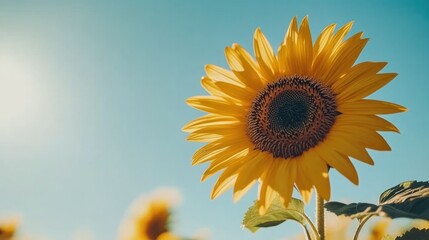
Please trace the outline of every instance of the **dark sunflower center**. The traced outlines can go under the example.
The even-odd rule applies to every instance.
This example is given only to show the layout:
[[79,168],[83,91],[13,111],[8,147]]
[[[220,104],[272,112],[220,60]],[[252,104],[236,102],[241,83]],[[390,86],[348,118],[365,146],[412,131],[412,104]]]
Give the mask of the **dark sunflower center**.
[[273,99],[271,103],[268,108],[268,120],[271,124],[272,127],[276,130],[291,131],[300,127],[307,118],[311,100],[305,92],[293,91],[286,90]]
[[248,117],[248,123],[247,128],[249,136],[256,149],[272,153],[273,157],[291,158],[299,156],[309,149],[315,146],[324,139],[334,123],[337,115],[335,96],[330,88],[309,77],[295,76],[281,78],[277,81],[267,85],[253,101]]

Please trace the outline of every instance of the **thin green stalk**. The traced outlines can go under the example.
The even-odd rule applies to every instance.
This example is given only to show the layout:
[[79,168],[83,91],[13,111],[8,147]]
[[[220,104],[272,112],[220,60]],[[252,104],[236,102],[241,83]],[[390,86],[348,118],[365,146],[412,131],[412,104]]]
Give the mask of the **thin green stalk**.
[[358,240],[358,237],[361,230],[363,226],[373,215],[369,215],[365,217],[359,222],[359,225],[357,229],[356,230],[353,240]]
[[[315,237],[316,237],[315,240],[320,240],[320,238],[317,230],[315,226],[309,217],[304,213],[296,210],[290,209],[288,210],[291,211],[295,212],[304,218],[306,221],[310,226]],[[302,225],[306,231],[307,237],[309,237],[309,233],[308,230],[305,225],[302,224]]]
[[311,236],[306,226],[307,225],[302,225],[304,229],[306,236],[306,240],[312,240],[311,237]]
[[318,232],[315,226],[311,220],[305,213],[301,213],[301,217],[302,215],[306,220],[307,222],[310,226],[316,238],[316,240],[320,240],[320,237]]

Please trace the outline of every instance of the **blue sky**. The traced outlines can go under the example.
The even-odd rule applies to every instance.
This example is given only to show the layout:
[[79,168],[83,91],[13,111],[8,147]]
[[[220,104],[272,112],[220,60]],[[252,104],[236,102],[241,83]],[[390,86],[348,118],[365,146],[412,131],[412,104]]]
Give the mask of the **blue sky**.
[[[203,114],[187,106],[184,101],[188,97],[205,93],[198,82],[204,73],[204,64],[211,63],[226,67],[223,51],[224,47],[236,42],[251,50],[254,29],[260,26],[274,47],[280,42],[292,17],[302,18],[308,14],[313,38],[328,24],[335,23],[342,25],[354,19],[353,33],[361,31],[370,39],[359,61],[388,61],[385,72],[397,72],[399,77],[371,97],[401,104],[409,108],[408,112],[385,117],[401,129],[401,134],[383,134],[392,147],[392,152],[371,152],[376,164],[370,167],[354,160],[360,177],[360,186],[354,186],[336,172],[331,173],[332,200],[363,201],[375,202],[382,190],[407,180],[427,180],[429,165],[426,151],[429,146],[429,94],[428,75],[429,3],[425,1],[321,1],[172,1],[129,0],[125,1],[58,1],[48,0],[32,1],[5,1],[0,3],[0,217],[19,213],[22,217],[22,232],[52,239],[69,239],[77,231],[88,230],[99,240],[115,239],[118,226],[129,204],[139,195],[162,186],[176,187],[181,191],[184,199],[182,205],[175,210],[174,230],[183,235],[190,235],[199,228],[211,228],[212,239],[279,239],[299,233],[299,229],[292,223],[286,223],[275,229],[263,230],[255,234],[240,228],[242,216],[256,196],[256,187],[239,202],[234,205],[230,191],[212,202],[209,197],[215,178],[200,184],[199,178],[206,166],[191,167],[191,155],[202,145],[185,141],[186,135],[180,128],[188,121]],[[312,216],[312,204],[307,209]]]

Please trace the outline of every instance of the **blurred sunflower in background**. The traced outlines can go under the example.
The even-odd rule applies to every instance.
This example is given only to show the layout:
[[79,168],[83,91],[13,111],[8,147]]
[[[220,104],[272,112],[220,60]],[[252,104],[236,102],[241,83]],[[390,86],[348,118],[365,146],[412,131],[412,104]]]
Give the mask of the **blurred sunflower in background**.
[[11,240],[15,239],[15,237],[17,230],[19,223],[18,225],[18,220],[14,219],[10,219],[6,220],[1,220],[0,223],[0,240]]
[[120,228],[118,240],[179,240],[180,238],[174,235],[171,231],[170,223],[171,217],[171,211],[172,205],[176,204],[175,202],[178,198],[178,192],[173,190],[160,190],[147,196],[143,196],[139,198],[133,203]]
[[330,25],[324,29],[313,44],[307,16],[298,28],[296,17],[292,19],[284,39],[276,54],[260,29],[256,29],[253,43],[256,60],[238,44],[225,48],[225,54],[230,70],[213,65],[205,65],[206,75],[200,80],[203,87],[210,96],[197,96],[187,99],[187,104],[208,114],[191,121],[182,128],[189,133],[188,140],[208,143],[194,154],[192,164],[211,163],[201,178],[204,180],[216,173],[222,171],[212,191],[211,197],[215,198],[227,190],[233,187],[233,197],[236,202],[259,180],[258,199],[261,213],[265,212],[278,191],[285,206],[289,203],[295,185],[306,203],[310,200],[313,186],[324,200],[329,200],[330,194],[329,167],[334,168],[353,183],[358,185],[358,175],[351,161],[350,157],[371,165],[375,164],[366,149],[386,151],[391,149],[378,131],[399,132],[395,125],[376,115],[403,112],[405,108],[397,104],[365,98],[395,78],[396,73],[378,73],[386,66],[387,62],[364,62],[354,65],[368,40],[361,31],[347,39],[345,37],[352,27],[352,21],[335,32],[335,24]]

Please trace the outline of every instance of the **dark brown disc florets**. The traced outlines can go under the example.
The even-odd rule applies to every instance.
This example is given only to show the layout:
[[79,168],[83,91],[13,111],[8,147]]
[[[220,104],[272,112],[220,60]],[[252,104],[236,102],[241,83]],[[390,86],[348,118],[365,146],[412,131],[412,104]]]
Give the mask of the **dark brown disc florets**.
[[326,86],[311,78],[294,75],[296,76],[283,77],[276,81],[267,85],[258,95],[253,101],[247,118],[248,122],[247,128],[249,136],[256,149],[269,152],[275,157],[288,158],[299,156],[309,149],[315,146],[324,139],[335,122],[335,118],[338,114],[336,104],[335,95],[330,87]]

